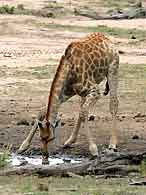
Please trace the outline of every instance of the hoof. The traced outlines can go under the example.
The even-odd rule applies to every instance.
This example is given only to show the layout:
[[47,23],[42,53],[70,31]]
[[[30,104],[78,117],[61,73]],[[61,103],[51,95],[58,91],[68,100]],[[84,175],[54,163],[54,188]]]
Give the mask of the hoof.
[[27,150],[30,146],[29,142],[25,141],[21,144],[21,145],[17,151],[17,154],[21,154]]
[[90,155],[92,156],[88,158],[91,160],[100,160],[100,158],[97,154],[96,156]]
[[70,138],[71,139],[69,139],[64,143],[63,147],[64,149],[71,148],[72,148],[72,144],[75,143],[75,140]]
[[69,145],[63,145],[62,148],[65,149],[70,149],[72,147]]
[[69,144],[66,144],[62,145],[62,148],[65,149],[69,149],[74,148],[74,146]]
[[109,146],[109,150],[114,152],[118,152],[117,146],[113,144],[110,144]]
[[116,148],[109,148],[109,151],[118,152],[118,149]]
[[98,150],[96,144],[91,144],[89,147],[90,152],[93,157],[97,157],[99,154],[98,155]]
[[46,165],[50,163],[49,162],[48,158],[43,158],[42,161],[42,165]]
[[109,148],[105,150],[105,154],[110,155],[114,155],[118,154],[118,149],[117,148],[113,148],[109,147]]

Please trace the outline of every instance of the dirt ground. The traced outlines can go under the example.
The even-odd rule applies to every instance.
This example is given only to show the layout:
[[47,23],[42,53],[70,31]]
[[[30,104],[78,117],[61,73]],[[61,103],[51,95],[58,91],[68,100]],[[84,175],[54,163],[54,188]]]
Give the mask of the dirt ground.
[[[37,114],[46,104],[51,82],[60,58],[68,44],[72,41],[84,36],[90,32],[87,31],[77,31],[71,28],[67,28],[66,26],[87,27],[95,27],[102,25],[107,27],[127,29],[138,29],[146,30],[146,19],[139,19],[116,21],[111,20],[103,21],[98,21],[79,16],[67,16],[59,18],[44,18],[31,16],[17,15],[0,15],[0,100],[1,104],[0,111],[0,148],[12,143],[12,148],[17,149],[31,128],[31,124]],[[124,38],[116,36],[109,36],[115,42],[115,46],[121,51],[125,51],[120,56],[120,75],[118,95],[119,99],[118,124],[119,150],[137,151],[142,151],[146,149],[146,80],[146,70],[145,66],[146,58],[146,37],[141,37],[140,39]],[[109,97],[106,97],[97,103],[95,110],[90,113],[95,116],[95,120],[89,122],[91,131],[97,144],[102,144],[107,145],[109,141],[111,125],[111,118],[108,107],[108,103]],[[58,147],[63,144],[73,130],[74,122],[77,117],[79,106],[79,97],[74,97],[60,107],[59,114],[62,119],[62,126],[57,131],[57,140],[49,144],[49,149],[50,153],[55,152]],[[69,151],[78,154],[88,154],[88,145],[84,128],[81,128],[78,139],[75,147]],[[33,140],[31,148],[35,149],[39,149],[40,145],[38,133]],[[29,126],[17,124],[25,118],[29,123]],[[36,2],[35,8],[40,8],[44,2],[40,0]],[[64,29],[55,27],[55,25],[65,25]],[[24,5],[28,6],[30,1],[24,1]],[[11,1],[1,1],[6,3]],[[12,2],[17,4],[17,1]],[[100,88],[103,89],[103,84]]]

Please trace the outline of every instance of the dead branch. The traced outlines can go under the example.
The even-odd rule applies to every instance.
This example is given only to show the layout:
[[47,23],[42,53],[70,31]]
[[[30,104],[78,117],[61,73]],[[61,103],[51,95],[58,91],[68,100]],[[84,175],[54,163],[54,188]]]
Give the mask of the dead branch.
[[79,15],[83,16],[97,20],[118,20],[125,19],[142,18],[146,18],[146,9],[143,7],[137,7],[135,8],[135,7],[128,10],[124,11],[125,10],[116,11],[116,12],[111,14],[111,15],[108,14],[104,15],[100,15],[96,12],[94,12],[93,10],[75,9],[74,10],[75,15]]
[[[118,174],[124,176],[131,172],[139,172],[139,169],[135,166],[129,168],[129,165],[114,165],[106,167],[96,167],[96,168],[90,163],[81,163],[83,164],[75,165],[65,165],[57,166],[41,165],[37,166],[31,165],[27,165],[19,167],[10,168],[5,170],[1,170],[0,172],[0,176],[19,175],[32,175],[51,176],[61,176],[83,175],[92,174],[101,175],[106,174],[106,177],[109,173],[109,175]],[[70,175],[70,173],[74,173],[72,174]]]
[[69,176],[70,172],[71,172],[75,174],[83,175],[89,166],[89,164],[91,163],[87,162],[82,164],[77,164],[73,165],[67,164],[53,166],[45,165],[26,165],[18,167],[15,167],[4,170],[0,170],[0,176],[17,175],[24,175],[22,174],[30,175],[35,174],[43,176]]
[[97,20],[108,20],[123,19],[128,19],[128,16],[124,14],[116,14],[111,16],[109,15],[98,15],[98,13],[92,11],[92,12],[89,10],[81,10],[75,9],[74,11],[75,15],[78,15],[83,16]]
[[146,185],[146,177],[141,177],[143,178],[137,178],[136,181],[132,179],[129,180],[129,185],[139,185],[137,186],[142,185]]

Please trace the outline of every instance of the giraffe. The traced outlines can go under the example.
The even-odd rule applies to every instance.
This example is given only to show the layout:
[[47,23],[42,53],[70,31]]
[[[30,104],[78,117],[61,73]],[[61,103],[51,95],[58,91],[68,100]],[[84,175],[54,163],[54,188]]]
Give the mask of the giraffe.
[[92,109],[97,101],[101,98],[99,87],[100,82],[102,82],[106,77],[106,85],[104,95],[107,95],[110,91],[110,96],[109,109],[112,116],[112,123],[111,136],[109,145],[109,149],[116,150],[117,144],[117,133],[116,116],[118,108],[118,99],[117,97],[118,79],[119,55],[111,41],[104,34],[100,33],[91,33],[91,34],[79,40],[71,42],[66,49],[64,55],[62,56],[52,83],[49,96],[48,97],[48,103],[46,111],[42,111],[44,113],[37,117],[36,121],[28,136],[24,141],[20,147],[18,151],[20,153],[24,151],[28,148],[33,137],[38,127],[40,131],[40,136],[42,148],[42,163],[48,163],[48,143],[55,138],[54,132],[58,124],[57,116],[60,105],[67,100],[75,95],[79,95],[81,99],[80,109],[78,118],[75,126],[72,133],[68,139],[64,144],[64,146],[70,146],[76,141],[79,130],[82,123],[84,123],[86,135],[88,140],[89,146],[89,150],[93,156],[98,156],[98,150],[96,145],[93,140],[89,127],[88,122],[88,118],[89,108]]

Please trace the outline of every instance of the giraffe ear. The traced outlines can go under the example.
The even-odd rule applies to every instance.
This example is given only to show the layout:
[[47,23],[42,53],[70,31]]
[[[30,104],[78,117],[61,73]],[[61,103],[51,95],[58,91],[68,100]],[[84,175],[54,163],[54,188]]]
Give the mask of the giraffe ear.
[[41,130],[43,127],[43,126],[42,122],[38,120],[38,126]]
[[55,128],[59,126],[60,120],[59,118],[56,122],[56,127]]
[[52,126],[54,127],[52,128],[57,128],[59,124],[60,120],[61,119],[57,119]]

